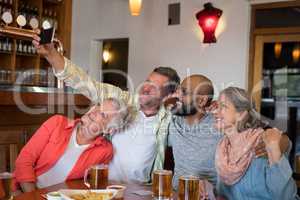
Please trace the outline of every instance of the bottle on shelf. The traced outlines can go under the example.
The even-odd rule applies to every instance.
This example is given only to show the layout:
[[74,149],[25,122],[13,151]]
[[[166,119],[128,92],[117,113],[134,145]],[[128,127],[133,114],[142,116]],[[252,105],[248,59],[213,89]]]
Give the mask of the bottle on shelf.
[[12,42],[11,41],[6,44],[8,45],[7,48],[8,52],[12,52]]
[[12,52],[12,40],[8,38],[2,38],[4,39],[0,39],[0,51],[5,52]]
[[28,41],[18,40],[17,43],[17,53],[22,54],[32,55],[36,54],[36,50],[35,48],[30,41]]
[[6,70],[0,70],[0,81],[2,84],[6,82]]
[[21,40],[20,39],[17,45],[17,52],[22,53],[23,49],[23,45]]
[[0,72],[0,83],[3,84],[10,84],[11,82],[11,74],[12,74],[11,70],[1,69]]

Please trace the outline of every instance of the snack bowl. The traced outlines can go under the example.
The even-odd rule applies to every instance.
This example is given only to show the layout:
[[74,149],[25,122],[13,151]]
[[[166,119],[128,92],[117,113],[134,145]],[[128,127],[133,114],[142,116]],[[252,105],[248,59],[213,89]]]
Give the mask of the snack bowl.
[[63,189],[58,191],[62,198],[62,199],[67,200],[76,200],[95,199],[110,200],[112,199],[116,196],[117,192],[117,190],[112,189],[108,189],[90,190]]
[[61,200],[61,196],[59,192],[55,191],[54,192],[50,192],[46,194],[46,196],[47,200]]
[[111,185],[106,187],[108,188],[106,189],[110,189],[117,190],[117,194],[116,192],[115,198],[123,198],[124,196],[125,191],[126,187],[127,186],[119,185]]

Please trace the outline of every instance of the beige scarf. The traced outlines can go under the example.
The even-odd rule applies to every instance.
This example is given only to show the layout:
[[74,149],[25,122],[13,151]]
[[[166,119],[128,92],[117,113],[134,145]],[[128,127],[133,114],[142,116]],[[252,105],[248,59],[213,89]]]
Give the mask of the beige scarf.
[[220,142],[217,148],[216,153],[216,158],[215,162],[217,171],[221,181],[228,185],[232,185],[238,182],[243,176],[247,170],[251,162],[255,155],[255,148],[261,140],[263,129],[260,128],[256,129],[248,129],[245,131],[239,133],[235,133],[228,137],[225,136]]

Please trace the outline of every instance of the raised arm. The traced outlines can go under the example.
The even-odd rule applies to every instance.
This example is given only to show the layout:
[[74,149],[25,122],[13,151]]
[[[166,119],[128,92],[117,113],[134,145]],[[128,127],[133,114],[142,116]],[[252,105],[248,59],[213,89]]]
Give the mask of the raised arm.
[[125,102],[129,102],[133,100],[127,91],[124,91],[118,87],[108,84],[98,82],[85,73],[86,72],[58,53],[53,44],[39,45],[40,38],[36,35],[34,38],[33,43],[36,48],[38,53],[46,58],[53,68],[54,73],[59,80],[63,80],[66,84],[79,92],[84,95],[88,98],[93,102],[97,102],[101,101],[106,98],[112,97],[124,100]]
[[[49,44],[41,45],[39,44],[40,40],[40,36],[36,35],[34,37],[33,43],[37,51],[40,55],[44,56],[54,69],[58,72],[63,71],[64,67],[64,57],[56,51],[53,44]],[[39,32],[39,30],[36,31]]]

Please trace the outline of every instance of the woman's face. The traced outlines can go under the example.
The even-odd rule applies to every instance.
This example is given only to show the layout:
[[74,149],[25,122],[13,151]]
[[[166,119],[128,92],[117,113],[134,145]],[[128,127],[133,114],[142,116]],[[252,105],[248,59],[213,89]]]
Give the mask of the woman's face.
[[237,125],[237,121],[241,118],[241,114],[238,112],[236,110],[234,106],[230,101],[224,94],[221,94],[218,100],[218,109],[216,114],[215,115],[216,121],[215,119],[215,124],[214,126],[220,131],[226,134],[227,133],[228,135],[229,131],[230,130],[236,130]]

